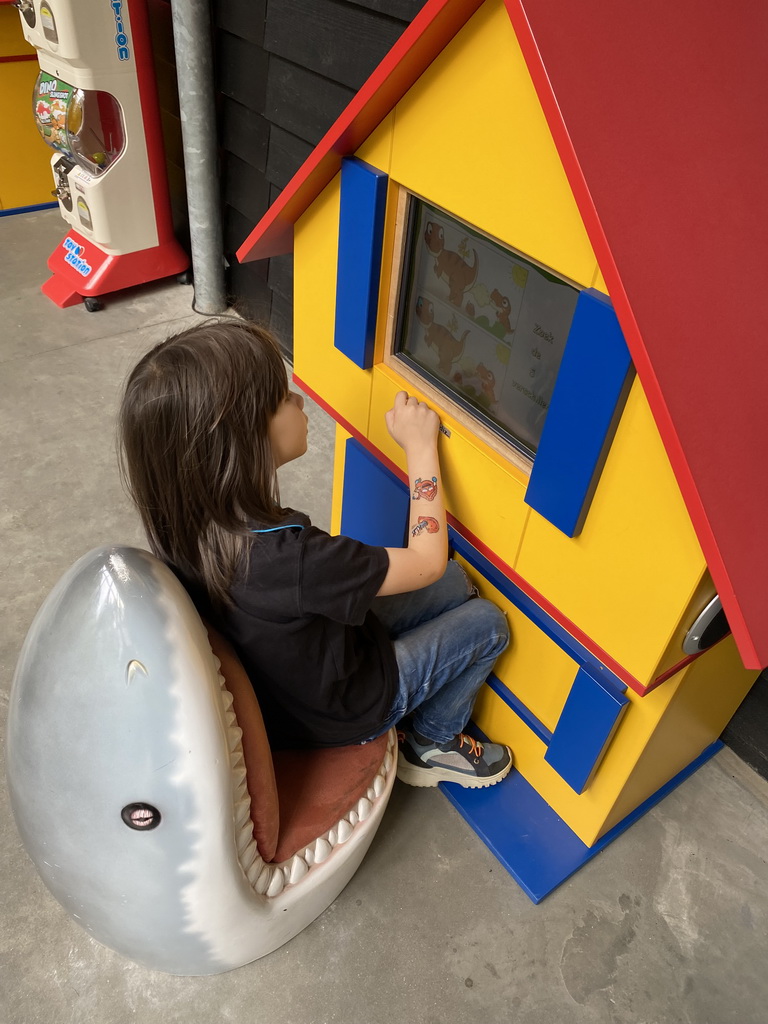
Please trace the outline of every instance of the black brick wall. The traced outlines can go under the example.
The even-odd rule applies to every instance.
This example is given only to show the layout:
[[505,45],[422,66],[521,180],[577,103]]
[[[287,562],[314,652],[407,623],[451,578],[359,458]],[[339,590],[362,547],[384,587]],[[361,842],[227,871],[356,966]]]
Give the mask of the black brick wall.
[[722,736],[723,741],[743,760],[764,778],[768,779],[768,670],[765,670],[758,679],[727,727]]
[[291,256],[241,265],[236,262],[235,251],[405,28],[424,4],[421,0],[213,0],[218,89],[220,94],[218,132],[221,149],[221,173],[225,252],[228,263],[228,290],[239,312],[271,325],[289,355],[292,344],[293,269]]

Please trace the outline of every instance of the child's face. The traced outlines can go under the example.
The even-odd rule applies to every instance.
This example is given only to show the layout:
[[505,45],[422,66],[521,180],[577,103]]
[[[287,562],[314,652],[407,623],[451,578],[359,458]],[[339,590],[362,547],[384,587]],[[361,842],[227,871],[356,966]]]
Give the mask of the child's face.
[[307,448],[308,418],[303,412],[304,400],[302,396],[294,392],[290,392],[278,408],[269,425],[269,438],[275,461],[276,468],[293,460],[305,453]]

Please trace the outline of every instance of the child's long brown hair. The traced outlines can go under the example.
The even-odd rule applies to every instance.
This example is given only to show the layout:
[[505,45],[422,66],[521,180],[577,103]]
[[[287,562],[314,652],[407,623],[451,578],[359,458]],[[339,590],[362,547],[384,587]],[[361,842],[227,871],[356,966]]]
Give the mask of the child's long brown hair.
[[249,522],[275,524],[284,514],[278,499],[274,461],[268,435],[269,423],[288,392],[287,372],[275,340],[267,331],[249,322],[233,320],[204,322],[172,337],[155,347],[141,359],[127,380],[119,414],[119,460],[122,477],[138,509],[153,553],[175,566],[188,581],[203,588],[215,605],[229,604],[228,592],[237,571],[247,561]]

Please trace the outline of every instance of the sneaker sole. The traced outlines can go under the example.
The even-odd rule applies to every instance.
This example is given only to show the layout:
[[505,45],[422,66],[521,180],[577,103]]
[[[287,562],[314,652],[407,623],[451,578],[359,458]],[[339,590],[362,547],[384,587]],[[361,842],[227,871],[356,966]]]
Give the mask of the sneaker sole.
[[456,784],[464,788],[487,788],[496,784],[504,779],[509,773],[513,765],[513,759],[499,772],[494,775],[483,777],[461,774],[454,770],[439,767],[429,768],[420,768],[412,764],[398,752],[397,778],[402,782],[413,787],[426,788],[436,787],[440,782],[448,782]]

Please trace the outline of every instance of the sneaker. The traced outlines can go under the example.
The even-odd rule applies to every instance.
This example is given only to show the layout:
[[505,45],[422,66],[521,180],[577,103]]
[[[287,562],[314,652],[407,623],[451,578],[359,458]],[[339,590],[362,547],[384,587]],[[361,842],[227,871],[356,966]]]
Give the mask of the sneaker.
[[495,784],[505,778],[512,766],[513,758],[510,749],[506,746],[490,743],[481,743],[462,733],[442,745],[431,742],[424,744],[418,743],[412,732],[398,731],[399,747],[397,777],[406,784],[418,787],[435,787],[441,782],[453,782],[465,788],[484,788]]

